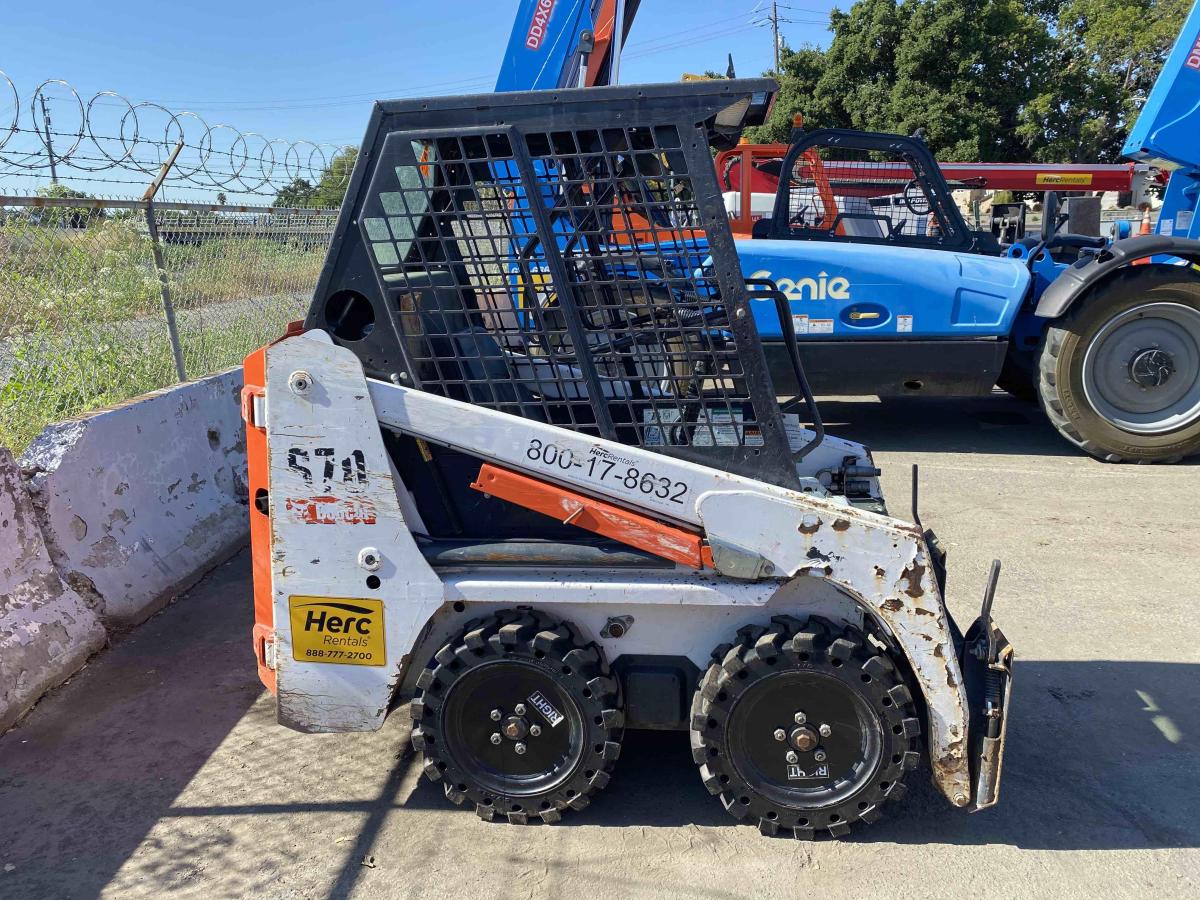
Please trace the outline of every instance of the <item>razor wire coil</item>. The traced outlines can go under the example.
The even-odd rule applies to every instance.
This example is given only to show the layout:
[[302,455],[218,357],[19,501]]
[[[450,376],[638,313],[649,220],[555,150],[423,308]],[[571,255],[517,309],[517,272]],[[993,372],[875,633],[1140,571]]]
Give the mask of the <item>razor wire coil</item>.
[[[96,178],[99,173],[126,173],[153,178],[179,144],[183,147],[166,179],[175,185],[261,196],[274,194],[287,185],[302,179],[314,185],[330,171],[332,160],[348,146],[325,142],[272,138],[225,123],[211,124],[197,113],[186,110],[175,112],[160,104],[147,101],[136,102],[112,90],[97,91],[86,100],[67,80],[48,79],[38,84],[24,103],[15,82],[0,70],[0,105],[0,138],[0,176],[41,177],[59,167],[69,167],[73,179],[96,182],[135,183],[132,179]],[[53,104],[57,121],[71,122],[69,129],[50,122],[48,111]],[[334,176],[341,188],[349,178],[348,166]]]

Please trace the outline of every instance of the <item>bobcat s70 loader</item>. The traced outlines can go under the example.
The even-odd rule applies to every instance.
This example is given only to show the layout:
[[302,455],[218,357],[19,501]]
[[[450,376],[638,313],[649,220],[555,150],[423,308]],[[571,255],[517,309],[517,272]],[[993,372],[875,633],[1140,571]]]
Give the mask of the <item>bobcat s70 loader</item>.
[[[869,450],[824,434],[791,342],[801,397],[781,407],[769,376],[710,157],[709,134],[736,126],[773,86],[762,80],[499,94],[379,103],[374,112],[306,323],[247,358],[243,404],[249,450],[257,662],[284,725],[306,732],[373,731],[396,709],[410,712],[425,773],[486,819],[551,822],[586,805],[612,778],[626,727],[686,730],[702,783],[731,814],[771,834],[844,836],[857,822],[874,822],[924,764],[951,805],[972,811],[996,803],[1009,697],[1011,648],[990,619],[995,567],[982,614],[964,636],[945,608],[943,555],[920,525],[887,516]],[[752,286],[778,302],[787,326],[786,299],[768,282]]]

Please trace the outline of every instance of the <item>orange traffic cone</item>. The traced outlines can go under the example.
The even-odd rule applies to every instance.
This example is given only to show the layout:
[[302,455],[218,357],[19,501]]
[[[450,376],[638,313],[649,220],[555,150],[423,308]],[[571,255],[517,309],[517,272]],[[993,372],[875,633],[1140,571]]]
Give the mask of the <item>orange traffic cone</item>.
[[[1149,206],[1147,205],[1143,211],[1143,215],[1139,231],[1139,236],[1153,234],[1153,226]],[[1131,265],[1144,265],[1150,262],[1149,257],[1132,261]]]

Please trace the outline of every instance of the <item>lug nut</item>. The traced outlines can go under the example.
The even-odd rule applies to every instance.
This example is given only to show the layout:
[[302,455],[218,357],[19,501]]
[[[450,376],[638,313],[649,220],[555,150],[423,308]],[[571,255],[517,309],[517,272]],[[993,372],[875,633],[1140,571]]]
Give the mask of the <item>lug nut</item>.
[[489,713],[491,721],[499,721],[502,717],[502,711],[498,708],[493,710]]
[[798,761],[798,755],[793,751],[788,751],[785,757],[787,763],[792,764],[796,764]]
[[526,710],[525,704],[518,703],[514,708],[514,713],[519,716],[525,714]]
[[773,735],[776,741],[782,741],[786,740],[787,735],[784,729],[780,728],[775,729]]
[[500,733],[492,733],[490,737],[490,742],[494,745],[498,745],[502,742],[502,737]]
[[806,723],[807,719],[805,713],[799,711],[794,714],[794,722],[798,725],[802,725]]
[[831,726],[827,724],[823,723],[818,728],[819,733],[824,737],[829,737],[832,732]]
[[542,730],[539,725],[534,724],[530,728],[530,735],[536,737],[540,735]]
[[827,757],[825,751],[821,750],[817,750],[814,754],[814,758],[816,762],[824,762]]
[[515,751],[518,755],[523,755],[526,751],[526,745],[522,742],[517,742],[514,747]]

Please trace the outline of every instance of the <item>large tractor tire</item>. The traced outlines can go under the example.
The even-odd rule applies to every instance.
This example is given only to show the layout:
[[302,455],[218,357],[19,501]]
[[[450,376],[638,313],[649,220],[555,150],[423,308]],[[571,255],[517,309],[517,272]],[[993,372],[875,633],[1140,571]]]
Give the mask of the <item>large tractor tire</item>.
[[1181,266],[1147,265],[1124,269],[1078,301],[1065,317],[1053,323],[1046,333],[1039,361],[1039,393],[1042,406],[1053,425],[1067,440],[1099,459],[1112,462],[1170,463],[1200,451],[1200,279],[1193,270]]
[[419,692],[411,704],[413,746],[423,753],[425,775],[443,784],[446,797],[458,805],[468,800],[482,819],[502,818],[513,824],[557,822],[565,810],[586,808],[592,795],[606,786],[620,751],[624,720],[617,685],[597,646],[583,643],[572,628],[533,611],[506,611],[472,623],[438,651],[417,682]]
[[762,833],[808,839],[821,835],[846,836],[856,824],[879,821],[883,806],[905,795],[904,776],[920,764],[920,727],[912,694],[889,656],[875,648],[859,630],[812,616],[806,621],[776,615],[768,626],[748,626],[739,630],[736,643],[718,647],[693,699],[690,724],[692,753],[705,786],[735,818],[757,825]]

